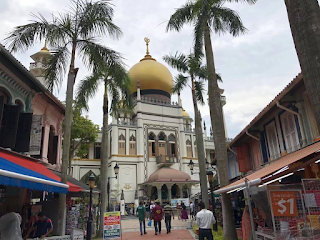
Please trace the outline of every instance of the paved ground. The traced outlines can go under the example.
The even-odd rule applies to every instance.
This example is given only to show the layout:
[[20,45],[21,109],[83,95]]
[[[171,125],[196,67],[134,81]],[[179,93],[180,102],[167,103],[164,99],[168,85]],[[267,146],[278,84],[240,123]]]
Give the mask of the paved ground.
[[188,240],[192,240],[194,239],[188,230],[172,230],[171,233],[167,234],[166,235],[166,231],[162,231],[162,233],[157,235],[158,236],[154,235],[154,231],[149,231],[146,235],[142,235],[142,237],[139,232],[123,233],[122,240],[147,240],[151,239],[156,240],[166,239],[167,240],[174,240],[181,239]]

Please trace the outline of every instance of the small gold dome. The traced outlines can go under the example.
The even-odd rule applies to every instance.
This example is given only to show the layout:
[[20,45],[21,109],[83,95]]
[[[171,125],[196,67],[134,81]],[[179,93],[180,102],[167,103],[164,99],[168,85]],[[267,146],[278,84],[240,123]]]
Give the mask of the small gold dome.
[[183,108],[182,111],[182,115],[183,117],[187,117],[190,118],[190,116]]
[[140,90],[161,90],[166,92],[171,95],[173,84],[173,79],[172,75],[166,66],[158,62],[149,54],[148,45],[150,41],[148,38],[144,38],[147,44],[147,51],[145,57],[141,59],[139,63],[135,64],[128,72],[131,79],[131,84],[130,89],[131,93],[137,92],[137,84],[139,80],[140,86]]

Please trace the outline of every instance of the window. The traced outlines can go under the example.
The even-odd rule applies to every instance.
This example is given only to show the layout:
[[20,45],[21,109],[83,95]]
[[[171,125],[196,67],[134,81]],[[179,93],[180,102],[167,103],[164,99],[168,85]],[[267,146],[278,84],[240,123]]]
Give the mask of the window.
[[5,104],[9,104],[11,99],[11,96],[9,92],[4,88],[0,88],[0,97],[4,98],[3,99],[3,103]]
[[197,144],[195,140],[194,145],[194,157],[197,158],[198,157],[197,154]]
[[281,115],[281,120],[284,137],[286,146],[287,153],[289,153],[297,150],[300,148],[298,136],[294,116],[292,113],[287,112]]
[[129,155],[136,155],[136,139],[132,134],[129,140]]
[[266,126],[266,132],[268,145],[269,151],[270,159],[273,160],[279,157],[280,157],[280,152],[278,140],[277,135],[275,122],[273,120],[271,123]]
[[163,133],[165,132],[160,132],[158,136],[158,156],[164,156],[168,155],[166,153],[166,144],[167,136]]
[[95,147],[94,152],[95,156],[93,157],[96,159],[101,159],[101,143],[95,143],[94,149]]
[[126,143],[125,145],[125,137],[122,133],[119,137],[118,150],[118,154],[120,155],[124,155],[126,154],[125,147]]
[[155,156],[156,154],[155,140],[156,138],[154,133],[152,132],[150,132],[148,136],[148,151],[149,157]]
[[58,140],[58,136],[55,135],[55,130],[53,126],[50,126],[49,138],[48,147],[48,152],[47,159],[48,157],[48,162],[52,164],[56,164],[57,158],[57,154]]
[[174,157],[175,155],[176,157],[176,149],[175,136],[172,134],[170,134],[168,138],[169,142],[169,155]]
[[187,153],[187,157],[190,158],[192,158],[192,150],[191,141],[188,139],[186,142]]

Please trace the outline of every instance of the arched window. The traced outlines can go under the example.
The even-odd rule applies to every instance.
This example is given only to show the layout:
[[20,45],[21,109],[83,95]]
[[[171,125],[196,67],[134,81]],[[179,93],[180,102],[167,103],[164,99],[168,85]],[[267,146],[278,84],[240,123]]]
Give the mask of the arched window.
[[160,132],[158,135],[158,156],[164,156],[168,155],[166,153],[166,144],[167,136],[163,133],[165,132]]
[[129,155],[136,155],[136,139],[134,135],[133,134],[130,136],[129,143],[130,146],[129,151]]
[[197,143],[198,142],[194,141],[194,157],[196,158],[198,157],[197,153],[198,155],[197,150]]
[[187,157],[189,158],[192,158],[192,146],[190,145],[192,145],[190,140],[189,139],[187,140],[186,141]]
[[52,164],[56,164],[57,160],[57,154],[58,140],[58,136],[55,135],[55,129],[51,124],[50,129],[49,136],[48,153],[48,162]]
[[170,134],[168,138],[169,144],[169,155],[175,157],[176,155],[176,140],[174,135],[172,134]]
[[1,87],[0,88],[0,98],[3,97],[4,104],[9,104],[11,99],[11,95],[10,94],[5,88]]
[[125,136],[122,134],[120,135],[118,141],[119,139],[118,146],[118,154],[120,155],[124,155],[126,154],[125,149],[125,144],[126,146],[125,141]]
[[156,150],[155,143],[156,137],[154,133],[152,132],[151,131],[148,135],[148,151],[149,157],[152,157],[156,155]]
[[23,111],[24,109],[24,105],[21,100],[17,99],[16,101],[15,99],[15,105],[18,105],[20,107],[20,111]]

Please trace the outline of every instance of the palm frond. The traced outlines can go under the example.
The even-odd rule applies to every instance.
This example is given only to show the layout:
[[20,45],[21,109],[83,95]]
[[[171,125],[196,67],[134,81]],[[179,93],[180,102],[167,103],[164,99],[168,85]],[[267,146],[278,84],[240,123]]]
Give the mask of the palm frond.
[[239,3],[237,2],[243,3],[254,4],[258,1],[256,0],[223,0],[221,1],[227,2],[234,3],[232,2]]
[[203,96],[203,92],[205,91],[205,86],[203,82],[201,81],[195,81],[194,83],[195,89],[195,93],[197,101],[200,105],[204,105],[205,104]]
[[179,74],[175,77],[175,81],[172,91],[174,93],[179,93],[187,86],[188,82],[188,77],[185,76],[181,74]]
[[201,80],[206,80],[208,79],[208,75],[207,66],[202,66],[198,68],[196,72],[195,70],[195,76],[199,78]]
[[111,96],[110,113],[111,115],[115,115],[118,110],[118,106],[120,101],[121,101],[121,90],[114,84],[108,84],[108,88],[109,96]]
[[81,8],[79,14],[79,22],[78,26],[79,30],[79,35],[85,39],[94,35],[97,34],[100,36],[108,34],[113,38],[118,39],[122,34],[120,28],[113,23],[113,17],[114,13],[113,8],[113,4],[107,1],[89,2],[90,1],[81,3]]
[[121,54],[111,49],[97,43],[93,42],[93,38],[88,40],[82,40],[78,42],[77,46],[82,57],[84,63],[89,69],[93,69],[93,71],[98,72],[103,72],[108,66],[117,65],[124,65],[123,60]]
[[222,83],[223,81],[221,75],[222,74],[216,73],[217,78],[217,82],[218,81]]
[[62,47],[59,47],[51,52],[51,54],[44,63],[44,67],[45,69],[44,73],[46,88],[47,86],[48,90],[52,92],[55,86],[58,90],[61,85],[67,71],[70,54],[69,50],[68,49],[68,44],[67,44]]
[[93,98],[98,90],[100,84],[102,80],[102,76],[99,74],[95,73],[90,76],[85,77],[83,80],[81,80],[78,86],[76,93],[76,100],[77,106],[79,106],[87,111],[89,110],[88,105],[88,100],[91,98]]
[[172,14],[168,22],[166,29],[166,31],[172,30],[179,31],[181,30],[184,24],[188,24],[189,23],[193,20],[194,16],[193,12],[194,4],[191,0],[184,5],[177,9],[176,10],[174,14]]
[[208,22],[212,30],[213,30],[217,33],[223,33],[228,32],[234,36],[237,36],[241,34],[246,32],[247,29],[244,26],[240,17],[237,12],[229,8],[225,7],[222,7],[219,3],[211,8],[210,9],[209,16],[209,20]]
[[170,54],[168,55],[163,56],[163,59],[168,65],[177,70],[184,73],[188,71],[188,58],[182,53],[180,53],[176,52],[175,55]]
[[203,55],[204,37],[205,25],[206,27],[207,21],[207,10],[205,10],[205,6],[202,6],[200,14],[197,14],[197,17],[194,22],[194,53],[196,58],[198,58]]

